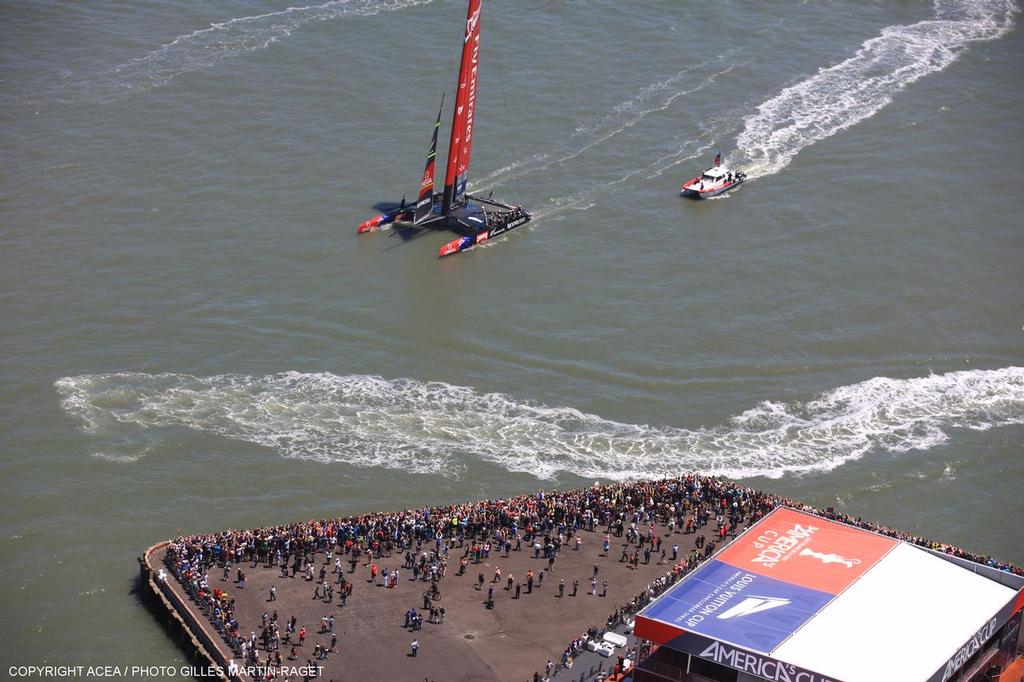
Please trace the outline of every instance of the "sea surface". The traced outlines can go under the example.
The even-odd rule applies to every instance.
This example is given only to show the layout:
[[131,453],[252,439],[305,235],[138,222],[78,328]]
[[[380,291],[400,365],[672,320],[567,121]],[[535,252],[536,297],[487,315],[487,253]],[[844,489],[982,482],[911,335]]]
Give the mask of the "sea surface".
[[[344,0],[293,7],[282,1],[11,1],[0,4],[0,487],[1,650],[4,664],[184,665],[186,659],[133,593],[137,556],[150,544],[173,535],[687,472],[718,474],[1024,565],[1024,200],[1024,43],[1019,6],[1004,0],[749,2],[485,1],[471,188],[533,210],[534,222],[494,242],[441,261],[435,255],[450,233],[354,235],[356,226],[388,203],[415,196],[441,91],[452,101],[466,3],[453,0]],[[678,198],[678,187],[718,154],[751,179],[728,197],[699,203]]]

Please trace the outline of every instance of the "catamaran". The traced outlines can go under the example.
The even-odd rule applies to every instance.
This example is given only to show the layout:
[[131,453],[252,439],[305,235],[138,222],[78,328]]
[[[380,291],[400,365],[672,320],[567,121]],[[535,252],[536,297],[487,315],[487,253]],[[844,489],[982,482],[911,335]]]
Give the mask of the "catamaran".
[[365,221],[357,228],[357,234],[372,231],[397,223],[409,223],[416,228],[448,229],[460,233],[460,237],[440,247],[439,258],[463,251],[529,222],[532,216],[520,206],[467,194],[467,172],[470,164],[479,67],[481,0],[469,0],[456,97],[453,112],[444,189],[439,193],[434,192],[435,158],[444,102],[443,96],[434,128],[419,192],[415,204],[409,208],[404,201],[398,208]]

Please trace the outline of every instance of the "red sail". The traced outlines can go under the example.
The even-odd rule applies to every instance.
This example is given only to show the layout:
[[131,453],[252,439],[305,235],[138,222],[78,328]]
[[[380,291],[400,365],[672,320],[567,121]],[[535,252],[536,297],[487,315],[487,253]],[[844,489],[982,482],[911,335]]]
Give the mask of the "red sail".
[[465,190],[465,174],[470,162],[475,108],[477,93],[477,81],[479,62],[481,0],[469,0],[465,34],[448,156],[445,184],[443,212],[447,214],[452,204],[457,202]]

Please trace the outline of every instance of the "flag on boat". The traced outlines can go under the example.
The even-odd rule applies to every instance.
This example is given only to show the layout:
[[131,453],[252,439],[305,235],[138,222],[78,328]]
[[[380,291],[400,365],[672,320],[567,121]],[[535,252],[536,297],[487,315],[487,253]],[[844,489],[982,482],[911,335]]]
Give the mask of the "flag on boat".
[[721,153],[719,152],[716,156],[714,160],[714,165],[718,167],[721,163]]

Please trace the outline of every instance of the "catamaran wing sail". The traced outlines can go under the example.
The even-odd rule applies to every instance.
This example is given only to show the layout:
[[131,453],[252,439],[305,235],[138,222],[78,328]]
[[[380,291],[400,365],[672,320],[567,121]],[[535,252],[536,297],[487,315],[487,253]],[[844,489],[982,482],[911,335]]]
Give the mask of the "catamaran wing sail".
[[442,211],[444,215],[448,214],[453,205],[461,202],[466,188],[466,172],[469,166],[471,154],[475,107],[477,95],[477,80],[479,65],[481,0],[470,0],[468,6],[466,26],[448,155]]
[[501,203],[490,199],[468,195],[466,179],[471,157],[480,53],[480,21],[482,0],[469,0],[449,146],[442,202],[439,214],[434,205],[434,183],[436,150],[444,99],[437,118],[418,197],[414,207],[401,206],[399,210],[372,218],[359,226],[358,232],[374,230],[393,222],[413,220],[417,226],[449,229],[463,235],[440,248],[439,257],[459,252],[501,235],[530,221],[532,215],[520,206]]
[[434,128],[431,143],[428,151],[426,164],[414,212],[414,224],[419,224],[432,215],[432,209],[436,152],[444,100],[443,94]]

